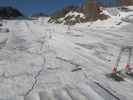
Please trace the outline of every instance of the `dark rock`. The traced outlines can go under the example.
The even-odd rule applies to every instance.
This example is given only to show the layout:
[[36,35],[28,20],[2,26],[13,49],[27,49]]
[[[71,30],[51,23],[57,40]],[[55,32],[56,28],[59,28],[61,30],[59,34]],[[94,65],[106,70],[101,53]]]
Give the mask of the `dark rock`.
[[23,17],[23,15],[20,11],[15,8],[11,7],[0,7],[0,19],[11,19],[21,17]]

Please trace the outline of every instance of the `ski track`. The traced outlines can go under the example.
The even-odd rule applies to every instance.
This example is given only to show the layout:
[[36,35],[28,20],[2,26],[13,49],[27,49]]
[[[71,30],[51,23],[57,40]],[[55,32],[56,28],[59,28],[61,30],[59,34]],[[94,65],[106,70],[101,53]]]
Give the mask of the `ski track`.
[[[111,68],[114,63],[113,60],[118,52],[120,46],[117,42],[118,39],[123,39],[125,34],[116,31],[111,29],[106,30],[102,30],[89,29],[86,26],[86,30],[78,27],[78,29],[71,29],[70,33],[67,33],[67,29],[66,26],[60,25],[40,23],[39,21],[34,22],[29,20],[15,20],[7,22],[7,27],[9,27],[10,32],[3,37],[4,38],[0,43],[0,82],[0,100],[132,100],[133,96],[132,94],[133,90],[131,87],[133,86],[133,81],[130,77],[125,77],[125,81],[119,83],[105,77],[105,74],[111,72]],[[78,67],[82,69],[77,71],[71,71]]]

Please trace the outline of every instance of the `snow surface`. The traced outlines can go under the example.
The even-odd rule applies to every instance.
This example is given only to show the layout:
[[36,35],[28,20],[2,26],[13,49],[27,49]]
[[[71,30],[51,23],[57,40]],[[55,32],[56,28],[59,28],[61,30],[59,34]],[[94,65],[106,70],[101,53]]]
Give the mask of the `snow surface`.
[[[62,24],[51,24],[47,23],[48,18],[40,18],[37,20],[6,20],[2,21],[3,24],[2,29],[3,29],[0,33],[0,100],[132,100],[133,96],[133,81],[130,77],[125,77],[125,82],[116,82],[112,80],[105,77],[105,74],[111,72],[112,67],[115,63],[115,61],[121,47],[122,46],[133,46],[132,34],[133,30],[133,23],[126,22],[122,20],[119,16],[114,16],[107,20],[103,21],[98,21],[91,23],[79,24],[69,27]],[[122,68],[126,62],[127,58],[127,54],[124,54],[121,62],[119,67]],[[96,83],[97,82],[103,87],[107,89],[106,90],[98,86]],[[2,31],[8,27],[9,31],[10,32]],[[133,14],[133,13],[129,12],[128,15]],[[74,70],[79,68],[81,70]],[[108,93],[107,90],[111,92],[112,93]],[[123,24],[119,24],[120,21]]]
[[78,16],[82,18],[85,18],[85,15],[83,13],[75,12],[70,12],[68,13],[67,13],[65,17],[71,16],[76,17]]

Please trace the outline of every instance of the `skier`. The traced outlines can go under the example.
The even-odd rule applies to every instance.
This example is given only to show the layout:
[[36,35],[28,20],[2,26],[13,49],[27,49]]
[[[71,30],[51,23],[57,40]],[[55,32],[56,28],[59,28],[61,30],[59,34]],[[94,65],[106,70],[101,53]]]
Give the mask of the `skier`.
[[[124,80],[122,71],[123,71],[123,70],[120,70],[118,68],[120,63],[121,57],[122,59],[122,54],[126,52],[126,50],[128,54],[127,55],[127,59],[125,63],[124,69],[124,77],[125,76],[133,77],[133,69],[131,68],[131,64],[133,53],[132,55],[133,49],[133,33],[132,35],[133,31],[133,27],[132,29],[133,24],[132,22],[133,18],[124,17],[126,18],[123,20],[124,21],[125,19],[129,19],[125,21],[129,23],[129,24],[121,28],[122,29],[118,32],[122,34],[123,32],[124,37],[120,39],[117,40],[117,43],[120,43],[117,45],[120,45],[120,51],[117,57],[115,65],[114,65],[111,73],[110,74],[106,74],[107,77],[115,79],[117,81],[122,81]],[[115,43],[116,45],[116,42]]]
[[127,50],[128,52],[128,57],[125,65],[125,69],[124,67],[126,73],[130,73],[132,69],[130,66],[131,62],[132,53],[132,49],[133,47],[129,46],[125,47],[121,47],[119,54],[117,58],[115,66],[113,68],[112,73],[115,74],[120,71],[118,71],[118,67],[121,59],[122,54]]
[[[118,81],[123,81],[124,77],[122,76],[128,76],[133,77],[133,72],[131,66],[131,61],[132,61],[131,59],[133,55],[132,56],[133,48],[133,36],[132,31],[133,33],[133,29],[132,27],[133,23],[131,24],[127,24],[129,25],[125,26],[122,28],[121,29],[120,33],[123,33],[124,35],[124,37],[118,40],[117,43],[120,43],[117,45],[120,45],[120,50],[118,55],[116,61],[115,65],[114,65],[111,73],[110,74],[106,74],[107,76],[112,78]],[[127,52],[127,60],[125,61],[125,65],[123,69],[121,70],[118,69],[120,62],[121,58],[122,60],[122,55]],[[123,70],[124,68],[124,72]]]

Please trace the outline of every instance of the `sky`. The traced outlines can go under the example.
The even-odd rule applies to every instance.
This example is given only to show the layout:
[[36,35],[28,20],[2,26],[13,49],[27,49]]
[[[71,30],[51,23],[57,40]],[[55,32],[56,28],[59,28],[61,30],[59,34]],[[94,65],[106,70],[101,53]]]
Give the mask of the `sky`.
[[22,12],[27,15],[32,15],[34,13],[41,12],[45,12],[43,13],[49,14],[55,11],[64,7],[65,6],[72,4],[76,5],[80,5],[84,0],[0,0],[0,6],[12,6],[17,8]]
[[[74,4],[72,5],[80,5],[85,1],[83,0],[0,0],[0,6],[12,6],[19,9],[20,11],[27,15],[31,15],[35,13],[42,12],[47,13],[45,14],[50,14],[55,11],[64,7],[65,6]],[[119,0],[96,0],[100,2],[108,2],[110,5],[112,1],[114,2],[115,1],[115,2]]]

